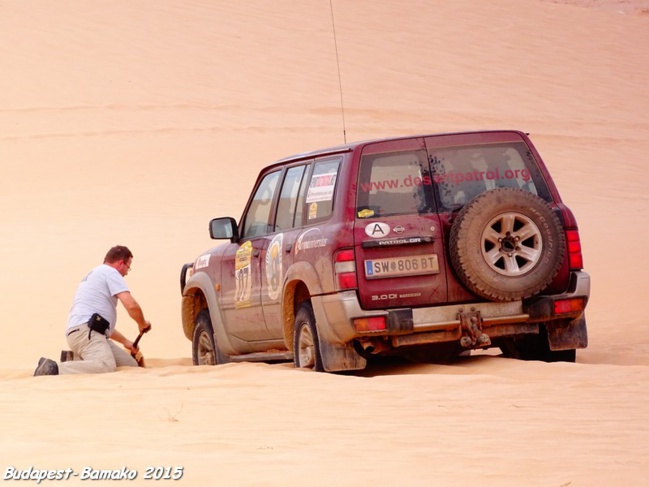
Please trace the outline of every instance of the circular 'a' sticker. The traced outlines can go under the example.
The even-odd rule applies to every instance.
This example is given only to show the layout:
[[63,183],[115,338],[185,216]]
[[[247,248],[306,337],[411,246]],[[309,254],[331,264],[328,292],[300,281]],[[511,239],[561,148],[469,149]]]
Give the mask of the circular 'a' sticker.
[[373,222],[375,223],[368,224],[365,228],[365,232],[369,237],[376,238],[382,238],[388,236],[391,230],[389,225],[385,223],[381,222]]

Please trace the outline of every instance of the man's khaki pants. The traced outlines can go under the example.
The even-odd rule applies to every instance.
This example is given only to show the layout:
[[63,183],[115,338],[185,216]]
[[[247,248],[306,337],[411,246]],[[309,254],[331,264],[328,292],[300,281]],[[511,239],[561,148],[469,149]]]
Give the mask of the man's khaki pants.
[[59,364],[59,374],[103,373],[115,371],[117,367],[124,366],[138,367],[137,361],[131,355],[112,340],[108,339],[105,335],[93,331],[89,336],[89,328],[86,323],[68,331],[67,340],[70,348],[80,360],[64,362]]

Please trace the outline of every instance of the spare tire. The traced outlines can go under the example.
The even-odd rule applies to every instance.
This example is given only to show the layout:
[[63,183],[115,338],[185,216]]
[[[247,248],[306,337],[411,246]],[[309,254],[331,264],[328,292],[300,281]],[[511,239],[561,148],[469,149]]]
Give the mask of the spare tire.
[[565,243],[565,235],[561,222],[546,202],[528,191],[516,188],[500,188],[480,194],[460,211],[451,228],[449,251],[453,267],[462,283],[474,293],[489,300],[510,301],[526,298],[537,294],[549,285],[558,272],[563,260]]

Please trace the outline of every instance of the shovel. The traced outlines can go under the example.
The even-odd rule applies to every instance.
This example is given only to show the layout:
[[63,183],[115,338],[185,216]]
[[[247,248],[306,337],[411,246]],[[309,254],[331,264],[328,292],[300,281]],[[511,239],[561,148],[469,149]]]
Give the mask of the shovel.
[[[144,359],[139,349],[136,353],[131,353],[131,356],[136,360],[139,367],[145,367]],[[140,341],[144,333],[146,333],[151,329],[150,324],[149,326],[139,333],[139,334],[135,341],[133,343],[134,348],[138,348],[139,341]]]

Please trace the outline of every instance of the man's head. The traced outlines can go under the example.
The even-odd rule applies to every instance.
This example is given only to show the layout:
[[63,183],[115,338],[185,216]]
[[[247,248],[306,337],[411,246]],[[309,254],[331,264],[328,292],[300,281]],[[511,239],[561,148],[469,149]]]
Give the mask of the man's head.
[[106,255],[104,260],[104,264],[110,265],[118,270],[122,276],[126,276],[130,270],[133,256],[132,252],[127,247],[118,245],[111,248]]

